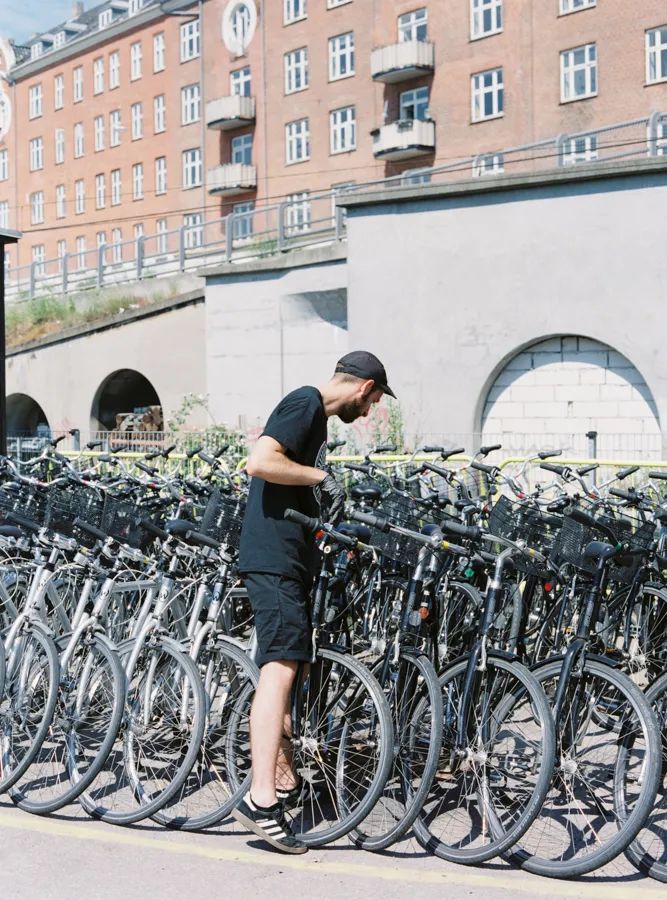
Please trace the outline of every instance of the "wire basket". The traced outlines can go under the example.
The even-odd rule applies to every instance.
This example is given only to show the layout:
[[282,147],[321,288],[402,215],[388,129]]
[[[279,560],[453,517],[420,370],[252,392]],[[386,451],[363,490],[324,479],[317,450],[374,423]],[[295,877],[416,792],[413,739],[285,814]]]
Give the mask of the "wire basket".
[[210,495],[202,516],[201,523],[197,526],[197,530],[229,548],[238,550],[239,546],[245,508],[245,499],[240,496],[231,496],[224,494],[216,487]]
[[75,489],[66,491],[58,490],[49,493],[44,521],[44,525],[50,530],[64,536],[75,538],[80,545],[92,547],[97,539],[76,525],[74,521],[78,518],[95,527],[101,527],[104,509],[104,500],[90,490]]
[[[560,522],[556,526],[553,515],[543,515],[539,509],[510,501],[506,496],[500,496],[489,513],[488,528],[491,534],[517,542],[521,541],[530,548],[538,551],[544,556],[549,557],[561,527]],[[547,563],[518,554],[512,560],[515,569],[524,574],[546,577],[550,571]],[[501,545],[496,545],[496,553],[503,549]]]
[[[429,517],[424,508],[416,499],[397,494],[391,494],[384,498],[377,510],[378,515],[396,525],[419,532]],[[403,565],[414,565],[422,548],[423,544],[413,538],[399,534],[393,531],[385,532],[372,528],[370,542],[385,558]]]
[[138,549],[145,550],[153,539],[142,525],[142,517],[140,509],[136,504],[126,501],[122,501],[107,494],[105,498],[101,527],[102,531],[119,542]]
[[0,524],[13,524],[7,520],[7,513],[16,512],[30,519],[41,526],[44,522],[48,499],[48,493],[43,489],[22,485],[18,487],[9,484],[3,486],[0,490]]

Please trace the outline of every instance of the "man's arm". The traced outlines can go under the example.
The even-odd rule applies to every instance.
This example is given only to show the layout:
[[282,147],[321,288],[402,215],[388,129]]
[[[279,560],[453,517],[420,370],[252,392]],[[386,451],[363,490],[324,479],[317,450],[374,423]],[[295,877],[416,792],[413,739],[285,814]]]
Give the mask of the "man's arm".
[[267,435],[262,435],[258,440],[247,462],[246,471],[251,476],[261,478],[268,482],[281,485],[312,486],[320,484],[327,475],[326,471],[316,468],[302,465],[290,459],[287,455],[287,449],[273,438]]

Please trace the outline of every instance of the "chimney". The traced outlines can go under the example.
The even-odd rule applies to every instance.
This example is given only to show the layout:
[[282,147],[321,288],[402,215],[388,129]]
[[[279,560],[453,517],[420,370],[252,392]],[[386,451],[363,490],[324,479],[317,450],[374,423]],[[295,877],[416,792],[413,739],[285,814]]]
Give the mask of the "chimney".
[[71,18],[74,19],[79,17],[83,15],[85,9],[84,4],[81,0],[76,0],[73,2],[72,9]]

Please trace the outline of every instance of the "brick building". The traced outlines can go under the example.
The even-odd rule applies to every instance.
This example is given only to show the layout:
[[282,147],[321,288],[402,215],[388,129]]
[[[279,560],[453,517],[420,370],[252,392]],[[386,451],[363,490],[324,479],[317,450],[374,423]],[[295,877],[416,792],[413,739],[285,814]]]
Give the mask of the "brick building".
[[[186,224],[191,242],[210,241],[223,229],[219,221],[199,228],[203,222],[289,198],[292,227],[305,229],[330,212],[330,199],[316,203],[316,193],[479,154],[475,175],[503,170],[503,149],[667,111],[667,7],[662,0],[382,0],[107,0],[87,10],[75,2],[70,19],[20,47],[0,38],[0,227],[20,229],[26,236],[8,257],[12,267],[68,255],[83,268],[102,243],[113,261],[122,261],[140,237],[148,254],[167,253],[170,233]],[[561,150],[570,162],[595,159],[600,138],[594,135],[566,142]],[[236,222],[237,229],[262,231],[259,217]]]

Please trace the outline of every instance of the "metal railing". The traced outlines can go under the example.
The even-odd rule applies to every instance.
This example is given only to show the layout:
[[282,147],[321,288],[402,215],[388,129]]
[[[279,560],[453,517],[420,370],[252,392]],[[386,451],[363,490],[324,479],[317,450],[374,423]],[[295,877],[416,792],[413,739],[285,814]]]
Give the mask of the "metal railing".
[[280,202],[211,219],[196,211],[185,216],[184,224],[177,229],[138,236],[131,240],[105,243],[92,250],[84,248],[56,259],[38,260],[20,267],[6,267],[6,297],[9,303],[45,295],[61,295],[144,279],[197,271],[207,266],[264,257],[301,247],[340,241],[346,237],[345,210],[335,203],[342,196],[418,183],[438,183],[507,174],[542,172],[562,166],[667,155],[667,112],[656,112],[652,115],[587,131],[561,135],[534,143],[501,150],[493,150],[462,158],[445,165],[407,171],[398,175],[320,192],[291,195]]

